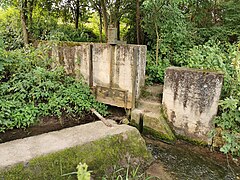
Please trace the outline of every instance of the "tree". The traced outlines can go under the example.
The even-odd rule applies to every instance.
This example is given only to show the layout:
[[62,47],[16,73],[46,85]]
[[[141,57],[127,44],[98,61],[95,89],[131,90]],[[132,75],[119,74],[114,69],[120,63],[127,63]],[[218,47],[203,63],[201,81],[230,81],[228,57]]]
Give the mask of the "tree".
[[84,21],[87,19],[88,19],[90,12],[88,10],[88,6],[89,6],[86,0],[62,0],[60,9],[61,7],[61,9],[66,12],[63,13],[67,21],[69,17],[70,18],[72,23],[73,21],[75,25],[75,29],[78,29],[79,27],[79,20]]
[[110,25],[113,27],[117,28],[117,36],[119,41],[120,39],[120,22],[123,15],[129,11],[129,8],[133,1],[125,0],[100,0],[101,7],[102,11],[104,28],[104,31],[106,35],[106,42],[108,38],[108,26]]
[[24,45],[27,46],[28,46],[29,42],[29,34],[27,24],[27,17],[28,1],[26,0],[21,0],[20,2],[19,0],[20,12],[21,22],[22,26],[23,34]]
[[90,0],[91,5],[93,9],[97,11],[99,18],[99,31],[100,36],[99,38],[101,43],[103,40],[103,35],[102,31],[103,23],[103,12],[101,2],[101,0]]
[[[167,51],[173,51],[174,47],[180,44],[184,41],[186,41],[185,36],[187,34],[185,18],[181,10],[178,6],[178,1],[156,0],[147,0],[143,2],[144,16],[144,20],[143,18],[145,32],[147,33],[149,38],[155,46],[155,59],[156,65],[158,64],[159,54],[159,50],[161,49],[161,54],[165,56],[167,53]],[[161,48],[160,47],[160,40],[161,42]]]
[[106,43],[108,40],[108,17],[106,5],[106,0],[100,0],[101,5],[102,9],[103,16],[104,30],[106,38]]
[[140,33],[141,29],[140,22],[140,4],[139,0],[136,0],[136,28],[137,40],[137,44],[140,44],[141,42]]

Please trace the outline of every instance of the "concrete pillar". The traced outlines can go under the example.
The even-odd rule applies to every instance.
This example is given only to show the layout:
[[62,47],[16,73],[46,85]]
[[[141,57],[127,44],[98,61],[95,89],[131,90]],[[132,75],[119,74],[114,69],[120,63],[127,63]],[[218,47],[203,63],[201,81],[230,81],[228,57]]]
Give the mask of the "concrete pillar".
[[176,134],[184,137],[191,140],[196,140],[202,142],[209,143],[208,133],[211,129],[213,124],[212,121],[214,117],[217,113],[218,106],[218,102],[220,97],[223,80],[223,75],[222,73],[205,70],[198,70],[185,68],[175,67],[171,67],[166,70],[165,75],[163,94],[163,104],[166,110],[167,115],[170,123],[172,127]]

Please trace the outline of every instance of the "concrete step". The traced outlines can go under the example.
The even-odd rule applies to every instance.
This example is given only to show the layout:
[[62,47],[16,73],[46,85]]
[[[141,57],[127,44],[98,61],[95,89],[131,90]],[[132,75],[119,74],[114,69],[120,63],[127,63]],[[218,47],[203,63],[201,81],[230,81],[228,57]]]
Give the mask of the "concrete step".
[[162,106],[160,102],[161,101],[156,101],[147,99],[143,99],[141,98],[138,102],[137,108],[138,107],[140,109],[142,109],[146,111],[154,112],[159,113],[160,111],[161,106]]
[[142,91],[142,97],[145,98],[151,99],[153,100],[157,100],[161,101],[162,97],[163,89],[163,85],[159,84],[154,84],[156,85],[146,86],[144,87]]
[[[150,134],[158,138],[169,141],[174,141],[175,139],[175,137],[171,129],[167,123],[166,119],[165,119],[163,114],[160,109],[159,112],[154,112],[143,109],[135,108],[137,109],[132,110],[131,115],[131,123],[135,124],[140,128],[138,129],[143,129],[143,133]],[[142,117],[142,121],[141,119]]]

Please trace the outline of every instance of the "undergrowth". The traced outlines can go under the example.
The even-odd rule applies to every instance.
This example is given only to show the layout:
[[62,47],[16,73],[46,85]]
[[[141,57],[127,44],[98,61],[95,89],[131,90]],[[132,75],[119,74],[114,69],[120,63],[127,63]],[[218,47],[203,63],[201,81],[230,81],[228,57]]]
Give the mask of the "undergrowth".
[[91,108],[95,108],[101,115],[106,115],[106,106],[97,102],[91,93],[89,87],[85,84],[83,80],[77,80],[73,77],[67,75],[62,67],[58,67],[54,69],[51,68],[52,61],[48,56],[49,47],[40,47],[36,49],[30,47],[24,49],[12,51],[6,51],[2,48],[0,48],[0,112],[0,132],[3,132],[9,129],[18,128],[25,128],[37,122],[40,117],[53,116],[61,117],[63,113],[71,117],[76,117],[81,116],[89,112]]
[[[217,42],[210,40],[204,44],[195,46],[189,49],[183,49],[181,56],[174,56],[174,61],[170,61],[170,59],[160,59],[158,64],[156,65],[155,61],[154,56],[148,56],[147,63],[147,68],[148,81],[155,83],[163,83],[164,76],[164,72],[167,67],[172,65],[190,67],[188,68],[204,69],[220,71],[224,73],[224,81],[222,89],[221,98],[219,105],[218,115],[214,120],[216,127],[221,127],[222,131],[221,135],[223,138],[224,144],[220,150],[225,153],[230,153],[234,155],[240,156],[240,99],[239,101],[240,93],[240,44],[233,44]],[[213,129],[212,135],[216,134]]]

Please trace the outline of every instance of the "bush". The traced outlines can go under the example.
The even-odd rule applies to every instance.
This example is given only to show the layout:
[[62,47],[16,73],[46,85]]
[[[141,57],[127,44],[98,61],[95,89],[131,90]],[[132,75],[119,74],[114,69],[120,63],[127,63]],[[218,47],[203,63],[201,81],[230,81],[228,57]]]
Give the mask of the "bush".
[[166,68],[170,66],[170,62],[166,59],[158,61],[158,64],[156,64],[155,60],[155,56],[152,54],[148,53],[147,55],[147,59],[146,74],[148,76],[147,80],[147,84],[155,83],[159,83],[163,84],[164,80],[164,75]]
[[71,77],[66,75],[64,69],[61,67],[54,69],[50,69],[51,59],[44,55],[47,50],[43,48],[40,48],[36,50],[30,48],[30,49],[19,50],[11,52],[7,52],[1,49],[0,60],[5,60],[2,66],[0,90],[0,109],[1,113],[0,118],[0,132],[3,132],[9,129],[15,128],[24,128],[36,122],[40,117],[49,116],[56,116],[60,118],[64,112],[68,116],[75,117],[83,115],[90,111],[90,108],[94,108],[99,112],[105,116],[107,107],[97,102],[91,93],[89,88],[82,80],[78,81]]
[[20,21],[21,23],[20,19],[18,10],[17,10],[13,8],[9,8],[5,10],[4,10],[0,8],[0,40],[1,38],[4,42],[4,45],[7,50],[13,50],[22,47],[23,45],[22,31]]
[[50,40],[67,41],[81,42],[96,41],[98,37],[93,33],[91,29],[86,28],[78,29],[77,30],[73,27],[70,25],[59,25],[58,27],[50,31],[44,38],[45,39]]

